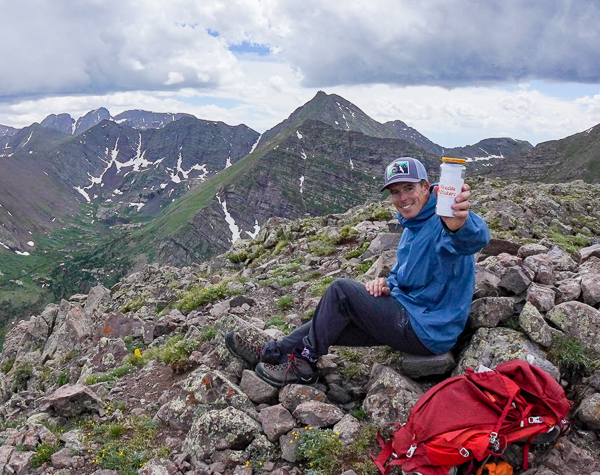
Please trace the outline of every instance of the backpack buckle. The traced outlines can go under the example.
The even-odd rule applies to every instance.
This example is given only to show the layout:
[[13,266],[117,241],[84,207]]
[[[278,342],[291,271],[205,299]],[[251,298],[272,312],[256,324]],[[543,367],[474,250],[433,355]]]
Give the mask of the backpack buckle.
[[461,456],[465,457],[466,458],[470,456],[470,452],[466,448],[462,447],[459,452]]
[[528,423],[531,424],[540,424],[543,422],[540,416],[537,416],[533,417],[529,417],[528,419]]
[[412,458],[417,448],[417,446],[415,445],[411,445],[411,446],[407,452],[406,455],[407,458]]
[[495,446],[497,444],[498,440],[498,433],[496,432],[491,432],[490,435],[489,440],[490,444]]

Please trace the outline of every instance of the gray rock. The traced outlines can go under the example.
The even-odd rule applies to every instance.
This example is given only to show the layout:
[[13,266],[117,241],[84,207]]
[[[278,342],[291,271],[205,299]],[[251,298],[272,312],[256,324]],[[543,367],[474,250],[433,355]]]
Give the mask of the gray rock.
[[54,467],[59,469],[73,467],[73,457],[71,449],[65,447],[51,455],[51,462]]
[[533,255],[542,254],[547,254],[549,251],[547,247],[541,244],[533,243],[529,243],[521,246],[517,252],[517,256],[523,258],[523,259]]
[[449,351],[444,353],[430,356],[423,356],[404,354],[401,360],[397,365],[398,371],[409,378],[415,379],[427,376],[444,374],[448,373],[454,369],[456,365],[455,359],[451,352]]
[[329,389],[327,395],[330,400],[335,403],[341,404],[345,404],[351,401],[351,397],[342,387],[335,383],[329,383]]
[[405,423],[409,413],[414,405],[423,394],[423,392],[417,384],[388,367],[383,365],[375,364],[372,369],[371,378],[368,385],[369,390],[363,403],[363,407],[372,423],[380,427],[392,423]]
[[582,276],[581,281],[581,292],[584,302],[589,305],[594,306],[600,302],[600,274],[588,274]]
[[530,268],[534,273],[534,281],[539,283],[548,285],[553,283],[554,271],[552,260],[547,254],[536,254],[538,255],[531,256],[524,259],[523,264],[526,267]]
[[281,458],[286,461],[293,463],[297,461],[297,452],[302,434],[307,430],[303,429],[294,429],[287,434],[281,436],[279,440],[280,448],[282,453]]
[[532,341],[546,347],[550,347],[553,342],[554,333],[552,328],[547,324],[537,308],[528,301],[519,315],[519,324]]
[[600,430],[600,393],[595,393],[585,397],[585,398],[581,403],[577,413],[579,419],[588,427],[593,430]]
[[0,473],[6,473],[5,468],[9,461],[15,449],[15,447],[11,445],[7,445],[5,441],[0,447]]
[[391,270],[397,261],[396,256],[396,250],[390,249],[382,252],[381,254],[369,269],[366,273],[366,275],[373,278],[380,277],[388,277]]
[[340,438],[344,446],[351,444],[361,432],[362,428],[359,422],[355,417],[350,414],[346,414],[341,420],[334,425],[333,430]]
[[556,299],[556,304],[564,303],[564,302],[576,300],[578,299],[581,293],[581,278],[577,278],[567,279],[561,281],[556,284],[559,294]]
[[588,349],[593,351],[600,352],[600,312],[594,308],[586,304],[574,301],[562,303],[556,306],[546,314],[546,318],[553,323],[564,332],[576,338]]
[[169,475],[173,474],[177,472],[177,467],[172,461],[163,459],[158,459],[154,458],[147,461],[138,471],[138,475]]
[[293,416],[306,425],[313,427],[331,427],[341,419],[344,415],[340,408],[334,405],[316,401],[309,401],[299,404],[293,412]]
[[293,412],[301,403],[310,401],[327,402],[327,397],[325,393],[315,388],[305,385],[291,384],[286,386],[279,392],[279,401],[288,411]]
[[553,265],[554,271],[569,271],[573,272],[577,270],[578,266],[577,262],[571,257],[571,255],[557,246],[553,246],[548,253]]
[[13,451],[9,461],[6,465],[4,469],[5,473],[9,473],[12,475],[24,475],[28,474],[31,467],[31,458],[37,454],[33,451]]
[[371,242],[368,248],[363,254],[363,259],[368,259],[375,256],[379,256],[382,252],[387,250],[391,250],[395,251],[399,243],[401,238],[401,234],[397,233],[379,233]]
[[584,448],[578,447],[566,438],[562,437],[544,460],[544,467],[551,470],[561,475],[578,475],[590,473],[590,468],[593,467],[596,460],[593,454]]
[[600,258],[600,244],[594,244],[594,245],[579,249],[577,253],[580,258],[581,262],[583,262],[587,261],[590,257],[594,256]]
[[498,296],[499,292],[498,288],[501,278],[493,272],[476,264],[475,271],[475,290],[473,298],[475,299],[492,296]]
[[527,302],[532,304],[541,312],[546,312],[550,310],[554,307],[556,294],[550,286],[545,286],[540,284],[532,283],[528,289],[526,298]]
[[516,295],[519,295],[526,291],[532,280],[532,276],[525,269],[520,266],[516,266],[508,269],[507,271],[500,281],[498,287],[506,290]]
[[57,414],[68,419],[73,418],[85,413],[92,413],[101,414],[105,407],[104,403],[92,390],[85,386],[80,384],[73,385],[64,385],[45,398],[43,407],[52,410]]
[[197,418],[194,422],[184,441],[183,450],[190,454],[193,461],[201,461],[207,456],[218,450],[230,449],[235,450],[244,450],[261,431],[261,427],[256,421],[237,409],[230,407],[220,410],[213,410]]
[[480,299],[475,300],[472,304],[469,316],[470,323],[474,328],[487,327],[493,327],[497,326],[499,322],[507,319],[512,316],[515,311],[515,300],[511,297],[485,297]]
[[494,369],[497,365],[513,360],[519,359],[541,368],[557,380],[561,377],[558,369],[546,359],[545,354],[537,345],[526,338],[522,333],[506,328],[497,328],[481,328],[477,330],[472,339],[459,358],[459,363],[452,375],[459,375],[464,374],[467,367],[474,368],[481,365]]
[[506,253],[500,253],[500,254],[487,257],[487,258],[478,264],[501,277],[505,275],[509,268],[514,267],[519,267],[522,263],[522,259],[514,255]]
[[83,431],[78,429],[75,429],[61,434],[60,440],[65,444],[65,448],[67,448],[76,452],[80,452],[84,450],[85,446],[84,446],[83,442],[85,438]]
[[258,404],[267,402],[276,397],[278,393],[278,389],[267,383],[258,377],[254,371],[244,370],[242,374],[240,385],[240,389],[248,396],[251,401]]
[[296,426],[296,422],[291,413],[280,404],[268,407],[267,407],[262,410],[259,415],[259,419],[262,425],[263,432],[264,432],[270,442],[275,442],[283,435],[288,433]]
[[88,294],[86,302],[84,306],[85,313],[90,316],[96,313],[105,313],[110,307],[112,303],[111,292],[106,288],[100,285],[99,285],[92,288]]

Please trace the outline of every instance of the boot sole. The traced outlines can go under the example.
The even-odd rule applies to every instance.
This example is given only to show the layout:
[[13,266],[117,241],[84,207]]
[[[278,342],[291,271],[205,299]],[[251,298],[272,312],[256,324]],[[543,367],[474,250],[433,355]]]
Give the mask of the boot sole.
[[295,380],[281,381],[270,378],[268,373],[262,371],[262,369],[260,366],[256,368],[255,372],[259,378],[271,385],[278,388],[281,388],[288,384],[303,384],[307,385],[314,384],[318,379],[319,376],[317,372],[307,378],[300,377]]

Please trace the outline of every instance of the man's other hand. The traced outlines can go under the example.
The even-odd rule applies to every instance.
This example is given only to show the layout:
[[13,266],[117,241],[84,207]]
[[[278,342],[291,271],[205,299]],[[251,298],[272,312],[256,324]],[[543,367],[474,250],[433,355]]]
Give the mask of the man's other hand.
[[386,279],[381,277],[376,279],[365,284],[367,291],[373,296],[377,297],[382,295],[386,296],[390,294],[390,289],[387,285]]
[[[452,231],[456,231],[462,227],[469,215],[469,211],[471,207],[469,200],[471,196],[470,186],[465,183],[460,194],[456,198],[455,202],[452,206],[454,217],[441,217],[441,218],[448,229]],[[438,186],[434,186],[434,193],[437,198]]]

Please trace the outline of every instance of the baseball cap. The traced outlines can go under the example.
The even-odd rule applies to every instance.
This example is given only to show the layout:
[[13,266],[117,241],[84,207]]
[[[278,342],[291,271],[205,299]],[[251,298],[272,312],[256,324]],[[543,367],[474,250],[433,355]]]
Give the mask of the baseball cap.
[[393,160],[386,168],[384,174],[384,185],[380,191],[384,191],[390,184],[400,182],[411,182],[415,183],[424,180],[428,180],[426,169],[420,161],[412,157],[401,157]]

